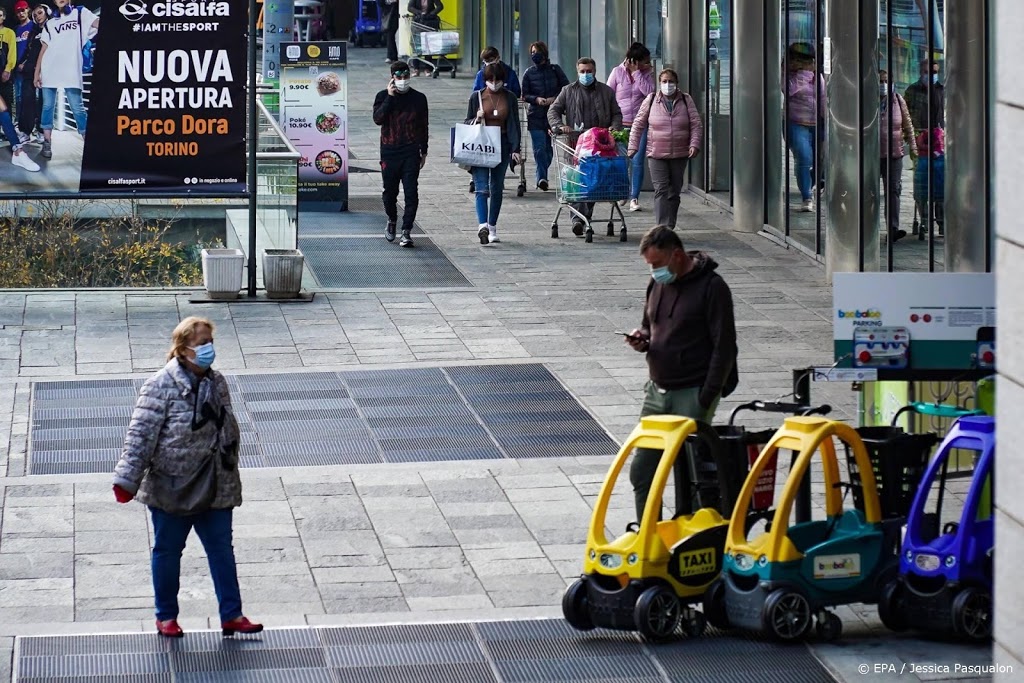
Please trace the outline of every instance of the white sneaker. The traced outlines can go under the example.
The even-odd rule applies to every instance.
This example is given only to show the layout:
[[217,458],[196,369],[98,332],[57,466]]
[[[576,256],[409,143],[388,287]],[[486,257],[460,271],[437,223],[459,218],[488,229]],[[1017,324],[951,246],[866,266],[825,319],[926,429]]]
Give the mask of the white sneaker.
[[30,158],[23,148],[18,148],[13,152],[12,159],[12,164],[20,167],[30,172],[36,172],[40,171],[40,166]]
[[31,142],[41,144],[46,140],[44,136],[41,132],[37,131],[31,135]]
[[20,143],[24,144],[30,141],[30,137],[27,133],[19,131],[18,135]]
[[480,241],[481,245],[487,245],[489,242],[490,227],[487,223],[479,225],[478,233],[477,234]]
[[488,238],[490,244],[500,243],[501,241],[498,236],[496,231],[496,227],[488,225],[488,229],[489,233]]
[[629,203],[629,212],[637,212],[642,210],[640,205],[638,199],[631,199]]
[[809,199],[802,202],[799,209],[801,212],[805,212],[809,213],[814,211],[813,200]]

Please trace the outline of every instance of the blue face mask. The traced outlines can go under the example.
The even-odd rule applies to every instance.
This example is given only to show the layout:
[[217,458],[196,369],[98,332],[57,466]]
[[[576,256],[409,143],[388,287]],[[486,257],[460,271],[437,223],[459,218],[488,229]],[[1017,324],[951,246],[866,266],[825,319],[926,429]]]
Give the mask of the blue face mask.
[[590,73],[583,73],[579,75],[579,81],[582,85],[587,86],[591,86],[594,82],[595,78],[594,74]]
[[531,59],[533,63],[538,65],[542,64],[545,60],[544,55],[537,53],[531,54]]
[[188,347],[195,352],[195,357],[192,361],[194,364],[204,370],[210,368],[215,359],[216,354],[213,343],[211,342],[195,347]]
[[675,281],[676,275],[670,271],[667,266],[663,266],[663,267],[651,269],[651,276],[658,284],[670,284]]
[[939,75],[937,74],[933,74],[932,77],[932,83],[934,84],[938,84],[939,82]]

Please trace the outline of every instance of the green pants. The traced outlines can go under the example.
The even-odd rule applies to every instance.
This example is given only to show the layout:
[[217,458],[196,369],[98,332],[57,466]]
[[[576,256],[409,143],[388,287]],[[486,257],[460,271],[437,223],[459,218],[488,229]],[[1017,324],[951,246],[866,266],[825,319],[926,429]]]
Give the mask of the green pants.
[[[719,401],[717,396],[710,407],[706,411],[701,407],[698,399],[700,388],[695,387],[673,390],[661,390],[650,380],[646,385],[646,393],[641,412],[641,417],[656,414],[668,414],[688,417],[708,423],[712,420]],[[633,487],[638,521],[642,517],[652,482],[662,454],[661,450],[642,448],[636,448],[630,469],[630,480]]]

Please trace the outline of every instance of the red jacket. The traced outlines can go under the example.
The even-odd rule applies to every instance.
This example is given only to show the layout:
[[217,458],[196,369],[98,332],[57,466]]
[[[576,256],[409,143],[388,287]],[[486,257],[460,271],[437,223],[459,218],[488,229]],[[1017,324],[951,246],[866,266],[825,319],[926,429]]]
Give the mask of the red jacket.
[[668,108],[665,97],[659,92],[647,97],[641,105],[631,128],[628,151],[633,152],[638,151],[640,138],[644,130],[648,128],[647,157],[657,159],[688,158],[690,147],[701,148],[703,140],[703,124],[691,97],[679,91],[673,97],[674,103],[671,113]]

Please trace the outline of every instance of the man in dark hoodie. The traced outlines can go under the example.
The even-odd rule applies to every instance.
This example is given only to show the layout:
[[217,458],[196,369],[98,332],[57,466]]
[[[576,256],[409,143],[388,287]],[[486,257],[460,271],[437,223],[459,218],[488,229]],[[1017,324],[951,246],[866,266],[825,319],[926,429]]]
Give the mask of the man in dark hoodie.
[[[650,376],[640,416],[670,413],[710,423],[720,398],[729,395],[738,383],[736,363],[737,347],[733,305],[730,289],[721,276],[715,272],[718,264],[704,252],[686,252],[677,233],[668,227],[660,226],[647,232],[641,240],[640,251],[651,270],[641,328],[634,330],[625,340],[635,351],[646,352]],[[633,486],[638,520],[642,517],[651,484],[660,459],[661,450],[637,448],[632,463],[629,477]]]

